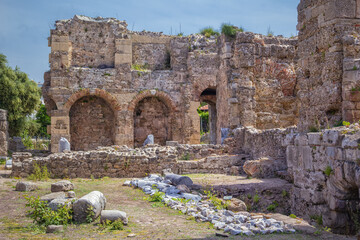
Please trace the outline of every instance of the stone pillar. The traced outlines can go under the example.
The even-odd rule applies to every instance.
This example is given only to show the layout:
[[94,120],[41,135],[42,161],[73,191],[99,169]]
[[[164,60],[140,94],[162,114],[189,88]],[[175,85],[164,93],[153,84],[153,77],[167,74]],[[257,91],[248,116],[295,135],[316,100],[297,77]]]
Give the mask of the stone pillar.
[[72,44],[69,39],[69,35],[64,35],[63,33],[52,30],[51,32],[51,36],[49,39],[49,47],[51,47],[51,52],[49,56],[50,61],[51,65],[51,70],[60,70],[65,68],[69,68],[71,66],[72,50]]
[[51,152],[56,153],[54,152],[58,152],[59,148],[59,142],[61,137],[62,137],[66,138],[71,144],[70,133],[70,121],[68,113],[66,111],[58,110],[53,110],[51,113]]
[[132,43],[131,39],[116,39],[115,42],[116,49],[115,58],[115,66],[116,68],[122,65],[123,64],[132,64]]
[[200,106],[200,102],[196,102],[192,101],[190,102],[190,106],[187,114],[191,121],[190,132],[191,132],[189,142],[191,144],[199,144],[200,142],[200,118],[197,112],[197,108]]
[[210,143],[212,144],[216,144],[217,142],[217,115],[216,104],[212,103],[208,103],[209,107],[209,124],[210,130],[209,128],[210,136]]
[[8,128],[7,115],[7,111],[5,110],[0,109],[0,159],[1,157],[5,157],[9,154],[7,152],[8,150]]

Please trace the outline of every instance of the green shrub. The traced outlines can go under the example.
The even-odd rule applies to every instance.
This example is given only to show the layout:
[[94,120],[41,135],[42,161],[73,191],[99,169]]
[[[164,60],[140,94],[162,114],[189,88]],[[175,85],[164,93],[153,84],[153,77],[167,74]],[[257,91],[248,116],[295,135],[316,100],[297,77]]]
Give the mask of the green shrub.
[[47,166],[45,164],[42,168],[35,162],[33,166],[34,168],[33,173],[30,175],[28,177],[29,180],[39,181],[48,180],[50,175],[48,172]]
[[324,174],[329,177],[332,173],[333,171],[331,167],[329,166],[327,166],[324,171]]
[[314,126],[310,126],[309,128],[309,132],[319,132],[319,129],[318,128]]
[[253,199],[254,203],[258,203],[260,199],[259,195],[257,194],[256,194]]
[[242,32],[245,30],[242,27],[238,28],[231,24],[223,23],[221,26],[221,33],[225,35],[225,36],[232,37],[232,38],[236,36],[236,32]]
[[344,121],[342,122],[343,126],[349,127],[350,126],[350,122]]
[[207,197],[212,204],[213,204],[215,208],[219,210],[224,209],[226,209],[228,207],[229,203],[229,201],[224,202],[224,201],[217,197],[215,195],[212,191],[204,191],[204,192],[207,196]]
[[276,207],[274,204],[270,204],[267,208],[268,211],[274,211]]
[[0,165],[5,165],[6,161],[6,159],[5,158],[1,158],[0,161]]
[[124,226],[121,220],[122,219],[120,219],[113,221],[107,220],[103,222],[100,226],[100,228],[102,231],[107,230],[111,231],[124,230]]
[[163,192],[158,191],[156,192],[152,195],[148,195],[150,196],[144,198],[144,199],[149,201],[150,202],[162,202],[163,199],[165,195]]
[[298,217],[297,216],[293,214],[290,214],[289,217],[294,218],[294,219]]
[[91,223],[94,219],[95,214],[94,209],[94,207],[90,205],[87,209],[87,213],[86,220],[87,223]]
[[190,153],[185,153],[187,154],[183,154],[180,158],[179,160],[190,160],[191,156],[190,157]]
[[268,206],[267,209],[269,211],[273,211],[278,207],[278,203],[276,201],[272,201],[274,202]]
[[287,191],[286,190],[282,190],[282,194],[283,198],[287,197],[289,195]]
[[212,36],[218,36],[219,34],[219,32],[215,30],[211,27],[208,27],[204,28],[200,30],[200,34],[201,34],[208,38]]
[[41,202],[39,197],[31,197],[25,196],[26,202],[27,200],[26,206],[31,208],[31,209],[27,211],[29,217],[33,219],[33,221],[40,225],[46,225],[44,226],[53,225],[66,225],[72,221],[72,214],[73,214],[71,206],[69,206],[65,205],[55,211],[52,210],[48,207],[46,202],[42,201]]
[[310,215],[310,219],[315,220],[316,223],[320,226],[324,225],[323,224],[322,216],[316,215]]
[[146,63],[142,65],[138,64],[133,64],[131,67],[132,70],[141,71],[145,71],[150,69],[150,67],[148,63]]
[[110,226],[109,230],[123,230],[124,228],[122,221],[120,220],[121,219],[117,220],[111,223]]

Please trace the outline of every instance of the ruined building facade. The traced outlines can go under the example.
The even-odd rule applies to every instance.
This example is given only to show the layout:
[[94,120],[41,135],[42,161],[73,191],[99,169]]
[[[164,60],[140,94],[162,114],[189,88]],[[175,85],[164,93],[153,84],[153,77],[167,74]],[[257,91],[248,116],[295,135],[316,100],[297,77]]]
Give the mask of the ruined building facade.
[[85,150],[94,149],[98,146],[121,145],[140,146],[148,134],[153,134],[157,143],[163,145],[170,140],[182,143],[200,143],[200,121],[197,110],[201,102],[207,102],[210,107],[210,130],[212,143],[221,143],[221,128],[233,128],[240,125],[251,126],[262,129],[266,128],[285,127],[297,124],[298,109],[296,97],[296,72],[297,40],[278,37],[268,37],[251,33],[238,33],[234,38],[222,36],[217,38],[209,38],[199,35],[193,35],[185,37],[167,36],[158,33],[129,31],[125,22],[114,19],[92,18],[77,15],[73,19],[57,21],[49,39],[51,71],[45,73],[43,93],[47,109],[52,118],[50,130],[53,153],[57,151],[59,139],[64,136],[70,141],[72,150]]

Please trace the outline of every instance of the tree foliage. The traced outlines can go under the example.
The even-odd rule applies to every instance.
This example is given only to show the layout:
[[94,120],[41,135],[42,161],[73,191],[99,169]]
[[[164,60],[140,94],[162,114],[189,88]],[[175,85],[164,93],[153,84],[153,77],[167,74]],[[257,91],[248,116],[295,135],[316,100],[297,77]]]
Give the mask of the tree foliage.
[[50,125],[51,125],[51,119],[49,115],[47,114],[45,105],[43,104],[42,103],[39,109],[36,114],[36,122],[41,125],[40,126],[38,132],[38,136],[44,137],[48,137],[47,138],[51,135],[47,134],[47,126]]
[[38,107],[40,103],[40,98],[41,96],[40,91],[36,83],[28,78],[27,74],[21,71],[17,68],[13,69],[7,65],[6,55],[0,54],[0,109],[4,109],[8,111],[9,131],[10,136],[19,136],[25,128],[26,117],[33,113]]

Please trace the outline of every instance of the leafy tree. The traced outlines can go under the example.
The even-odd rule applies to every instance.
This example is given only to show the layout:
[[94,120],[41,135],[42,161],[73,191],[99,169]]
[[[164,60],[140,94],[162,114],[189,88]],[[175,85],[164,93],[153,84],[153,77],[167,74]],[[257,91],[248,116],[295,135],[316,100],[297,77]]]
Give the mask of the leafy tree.
[[51,118],[47,115],[46,108],[44,104],[41,104],[40,108],[37,112],[35,117],[37,122],[38,123],[40,124],[39,133],[38,131],[38,136],[44,137],[48,137],[47,138],[51,135],[47,134],[47,126],[51,124]]
[[0,54],[0,109],[4,109],[8,111],[9,131],[10,136],[18,136],[24,131],[25,127],[26,117],[33,113],[38,107],[40,103],[40,98],[41,96],[40,91],[36,83],[28,78],[27,74],[22,72],[17,68],[13,69],[8,66],[7,65],[6,55]]

